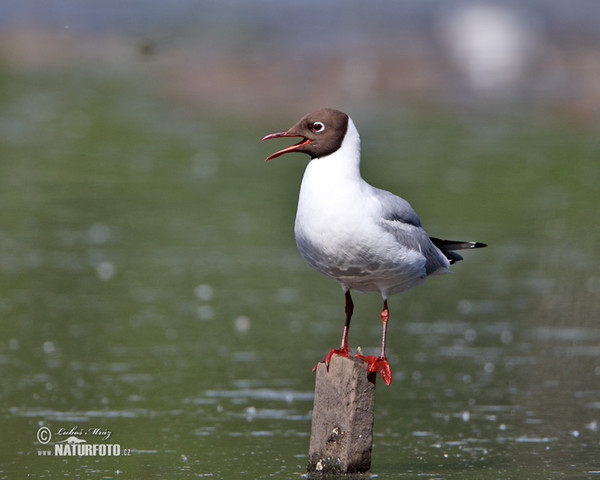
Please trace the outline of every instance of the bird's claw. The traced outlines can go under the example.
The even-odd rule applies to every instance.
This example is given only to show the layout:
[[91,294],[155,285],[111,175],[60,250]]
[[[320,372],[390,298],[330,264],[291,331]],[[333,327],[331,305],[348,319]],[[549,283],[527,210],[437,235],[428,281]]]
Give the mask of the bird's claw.
[[338,349],[331,349],[327,355],[325,356],[323,360],[315,365],[312,371],[314,372],[316,371],[319,364],[320,363],[325,363],[327,370],[329,369],[329,363],[331,359],[332,356],[336,354],[350,358],[350,349],[347,347],[342,347]]
[[360,354],[356,354],[355,357],[359,358],[365,361],[369,364],[368,371],[370,373],[379,373],[379,374],[387,385],[389,386],[392,380],[391,371],[389,364],[385,356],[381,356],[377,357],[373,355],[369,355],[365,356]]

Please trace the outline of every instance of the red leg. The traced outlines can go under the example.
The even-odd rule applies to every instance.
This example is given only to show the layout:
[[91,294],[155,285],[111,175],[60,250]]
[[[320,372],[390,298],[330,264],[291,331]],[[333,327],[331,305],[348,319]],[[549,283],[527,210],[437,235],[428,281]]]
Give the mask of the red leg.
[[385,355],[387,325],[389,317],[389,311],[387,301],[384,297],[384,302],[383,309],[381,313],[381,317],[383,325],[381,354],[378,358],[373,355],[369,355],[365,356],[356,354],[356,356],[368,362],[369,364],[369,373],[375,372],[380,374],[387,386],[390,385],[392,379],[391,376],[391,370]]
[[[346,299],[345,308],[346,318],[342,338],[341,345],[339,349],[331,349],[322,361],[325,363],[327,368],[328,368],[331,357],[335,354],[342,355],[350,358],[350,350],[348,346],[348,337],[350,325],[351,318],[353,313],[353,309],[354,305],[349,290],[345,291],[345,301]],[[318,364],[313,368],[313,372],[316,371]]]

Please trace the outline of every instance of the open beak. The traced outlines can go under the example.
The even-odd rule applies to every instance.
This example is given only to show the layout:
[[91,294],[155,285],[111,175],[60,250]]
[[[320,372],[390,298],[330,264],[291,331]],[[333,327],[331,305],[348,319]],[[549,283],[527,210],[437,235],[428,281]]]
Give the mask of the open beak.
[[267,135],[263,138],[262,138],[261,142],[268,139],[286,137],[300,137],[302,140],[296,144],[292,145],[288,147],[278,151],[267,157],[265,161],[278,157],[286,153],[292,152],[304,145],[305,145],[311,142],[311,140],[301,135],[289,133],[286,131],[278,132]]

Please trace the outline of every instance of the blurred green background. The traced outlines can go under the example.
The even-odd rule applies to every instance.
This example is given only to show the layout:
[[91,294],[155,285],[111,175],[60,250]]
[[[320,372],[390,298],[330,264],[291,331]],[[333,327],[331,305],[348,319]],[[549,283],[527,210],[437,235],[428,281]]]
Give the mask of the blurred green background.
[[[344,298],[337,284],[305,266],[293,242],[293,222],[298,189],[307,159],[300,155],[263,162],[278,146],[258,143],[264,134],[285,129],[316,107],[330,106],[350,113],[362,136],[364,178],[411,201],[430,235],[484,241],[490,248],[466,254],[453,275],[436,278],[390,301],[389,351],[394,380],[390,388],[378,387],[373,462],[376,478],[586,478],[599,474],[600,358],[599,142],[600,7],[594,2],[529,2],[522,4],[429,1],[348,3],[214,2],[45,2],[30,0],[0,6],[0,478],[100,477],[105,478],[299,478],[306,469],[315,362],[340,341]],[[129,456],[58,458],[41,454],[63,439],[58,430],[104,428]],[[380,334],[380,297],[358,294],[350,347],[376,353]],[[36,432],[44,425],[54,434],[48,448],[37,441]]]

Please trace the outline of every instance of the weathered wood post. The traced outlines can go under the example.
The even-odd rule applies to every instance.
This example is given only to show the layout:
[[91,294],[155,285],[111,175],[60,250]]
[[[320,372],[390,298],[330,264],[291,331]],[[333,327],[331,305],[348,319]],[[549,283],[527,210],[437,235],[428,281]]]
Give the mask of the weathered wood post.
[[309,479],[349,473],[366,473],[370,471],[373,432],[376,374],[368,374],[368,363],[358,358],[352,359],[334,354],[327,369],[324,363],[320,363],[317,368],[308,467]]

